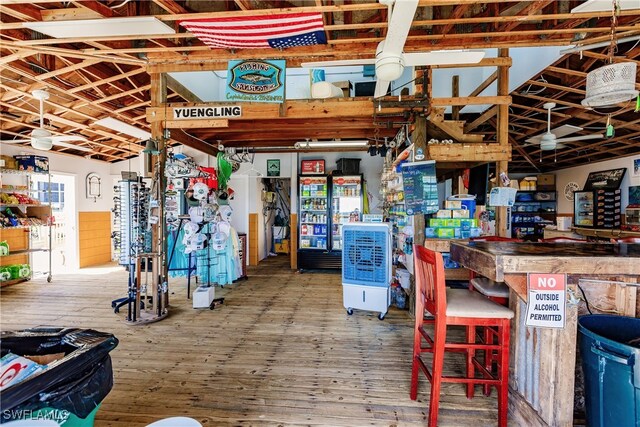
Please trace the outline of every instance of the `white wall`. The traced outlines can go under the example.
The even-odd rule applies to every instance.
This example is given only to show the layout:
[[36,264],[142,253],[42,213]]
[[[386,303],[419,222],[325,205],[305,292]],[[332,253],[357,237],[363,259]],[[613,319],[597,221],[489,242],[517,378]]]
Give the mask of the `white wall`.
[[261,175],[267,178],[267,160],[274,159],[280,160],[280,175],[273,178],[290,178],[292,175],[292,165],[296,165],[296,153],[272,153],[268,154],[262,153],[256,153],[254,157],[253,164],[247,163],[242,163],[240,168],[236,174],[245,174],[254,177]]
[[561,214],[573,214],[573,202],[566,199],[564,195],[564,189],[568,182],[576,182],[582,190],[590,172],[614,169],[619,168],[627,168],[624,178],[621,185],[622,195],[622,210],[624,210],[628,204],[628,187],[632,185],[635,186],[640,185],[640,177],[633,177],[633,159],[638,159],[640,155],[638,155],[612,160],[595,163],[591,163],[587,165],[571,168],[559,170],[555,172],[556,176],[556,188],[558,192],[558,212]]

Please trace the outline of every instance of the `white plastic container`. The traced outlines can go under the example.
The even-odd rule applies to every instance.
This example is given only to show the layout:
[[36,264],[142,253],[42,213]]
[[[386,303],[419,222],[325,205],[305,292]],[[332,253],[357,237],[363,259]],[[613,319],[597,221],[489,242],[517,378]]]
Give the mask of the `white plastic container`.
[[193,303],[193,308],[209,308],[215,296],[215,287],[212,286],[208,287],[203,286],[199,286],[193,293],[192,299]]
[[572,221],[572,217],[558,217],[556,218],[557,224],[557,229],[560,231],[566,231],[570,230]]

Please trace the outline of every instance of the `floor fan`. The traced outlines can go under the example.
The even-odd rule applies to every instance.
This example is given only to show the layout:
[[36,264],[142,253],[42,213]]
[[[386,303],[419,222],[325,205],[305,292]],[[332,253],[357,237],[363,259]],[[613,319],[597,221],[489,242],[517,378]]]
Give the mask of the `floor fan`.
[[375,63],[376,83],[374,98],[385,96],[389,90],[390,82],[399,78],[403,73],[405,66],[421,66],[476,63],[482,60],[485,53],[481,51],[456,50],[404,53],[403,49],[418,6],[419,0],[380,0],[380,3],[387,5],[389,20],[386,38],[378,44],[376,51],[375,58],[365,59],[307,62],[301,64],[302,67],[311,68],[319,68],[337,66],[370,65]]
[[383,320],[390,304],[390,287],[392,268],[392,255],[391,230],[388,223],[362,223],[345,223],[342,228],[343,236],[342,267],[343,304],[349,315],[353,314],[353,309],[357,309],[380,312],[378,319]]

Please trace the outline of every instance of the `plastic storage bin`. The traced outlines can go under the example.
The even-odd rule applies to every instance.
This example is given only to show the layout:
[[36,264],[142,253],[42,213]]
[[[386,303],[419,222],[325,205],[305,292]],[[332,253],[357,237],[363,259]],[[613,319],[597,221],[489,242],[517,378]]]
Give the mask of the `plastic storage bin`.
[[587,425],[607,427],[612,426],[640,426],[640,319],[622,316],[604,315],[589,315],[580,317],[578,322],[579,342],[585,381],[585,400]]
[[3,390],[0,408],[3,423],[15,420],[44,419],[56,421],[61,427],[93,427],[95,415],[102,401],[110,391],[113,385],[112,367],[109,352],[118,345],[118,341],[113,335],[87,329],[72,329],[52,328],[17,331],[8,331],[0,333],[0,346],[2,356],[11,353],[21,356],[42,356],[63,353],[64,357],[45,365],[44,369],[25,379],[9,386]]

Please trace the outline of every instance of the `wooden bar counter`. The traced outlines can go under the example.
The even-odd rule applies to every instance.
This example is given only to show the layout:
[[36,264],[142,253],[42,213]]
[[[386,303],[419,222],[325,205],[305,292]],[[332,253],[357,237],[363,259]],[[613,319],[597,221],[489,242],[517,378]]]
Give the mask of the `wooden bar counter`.
[[[510,306],[515,314],[511,338],[509,412],[516,425],[537,426],[573,426],[575,369],[577,340],[578,298],[581,294],[578,285],[584,290],[590,303],[597,302],[598,309],[612,310],[621,315],[637,317],[640,312],[640,300],[636,299],[637,285],[640,281],[640,244],[478,242],[462,243],[452,241],[450,249],[451,258],[469,269],[494,280],[506,282],[511,289]],[[525,327],[527,293],[526,278],[527,273],[567,273],[567,294],[566,323],[564,329],[550,329]]]

